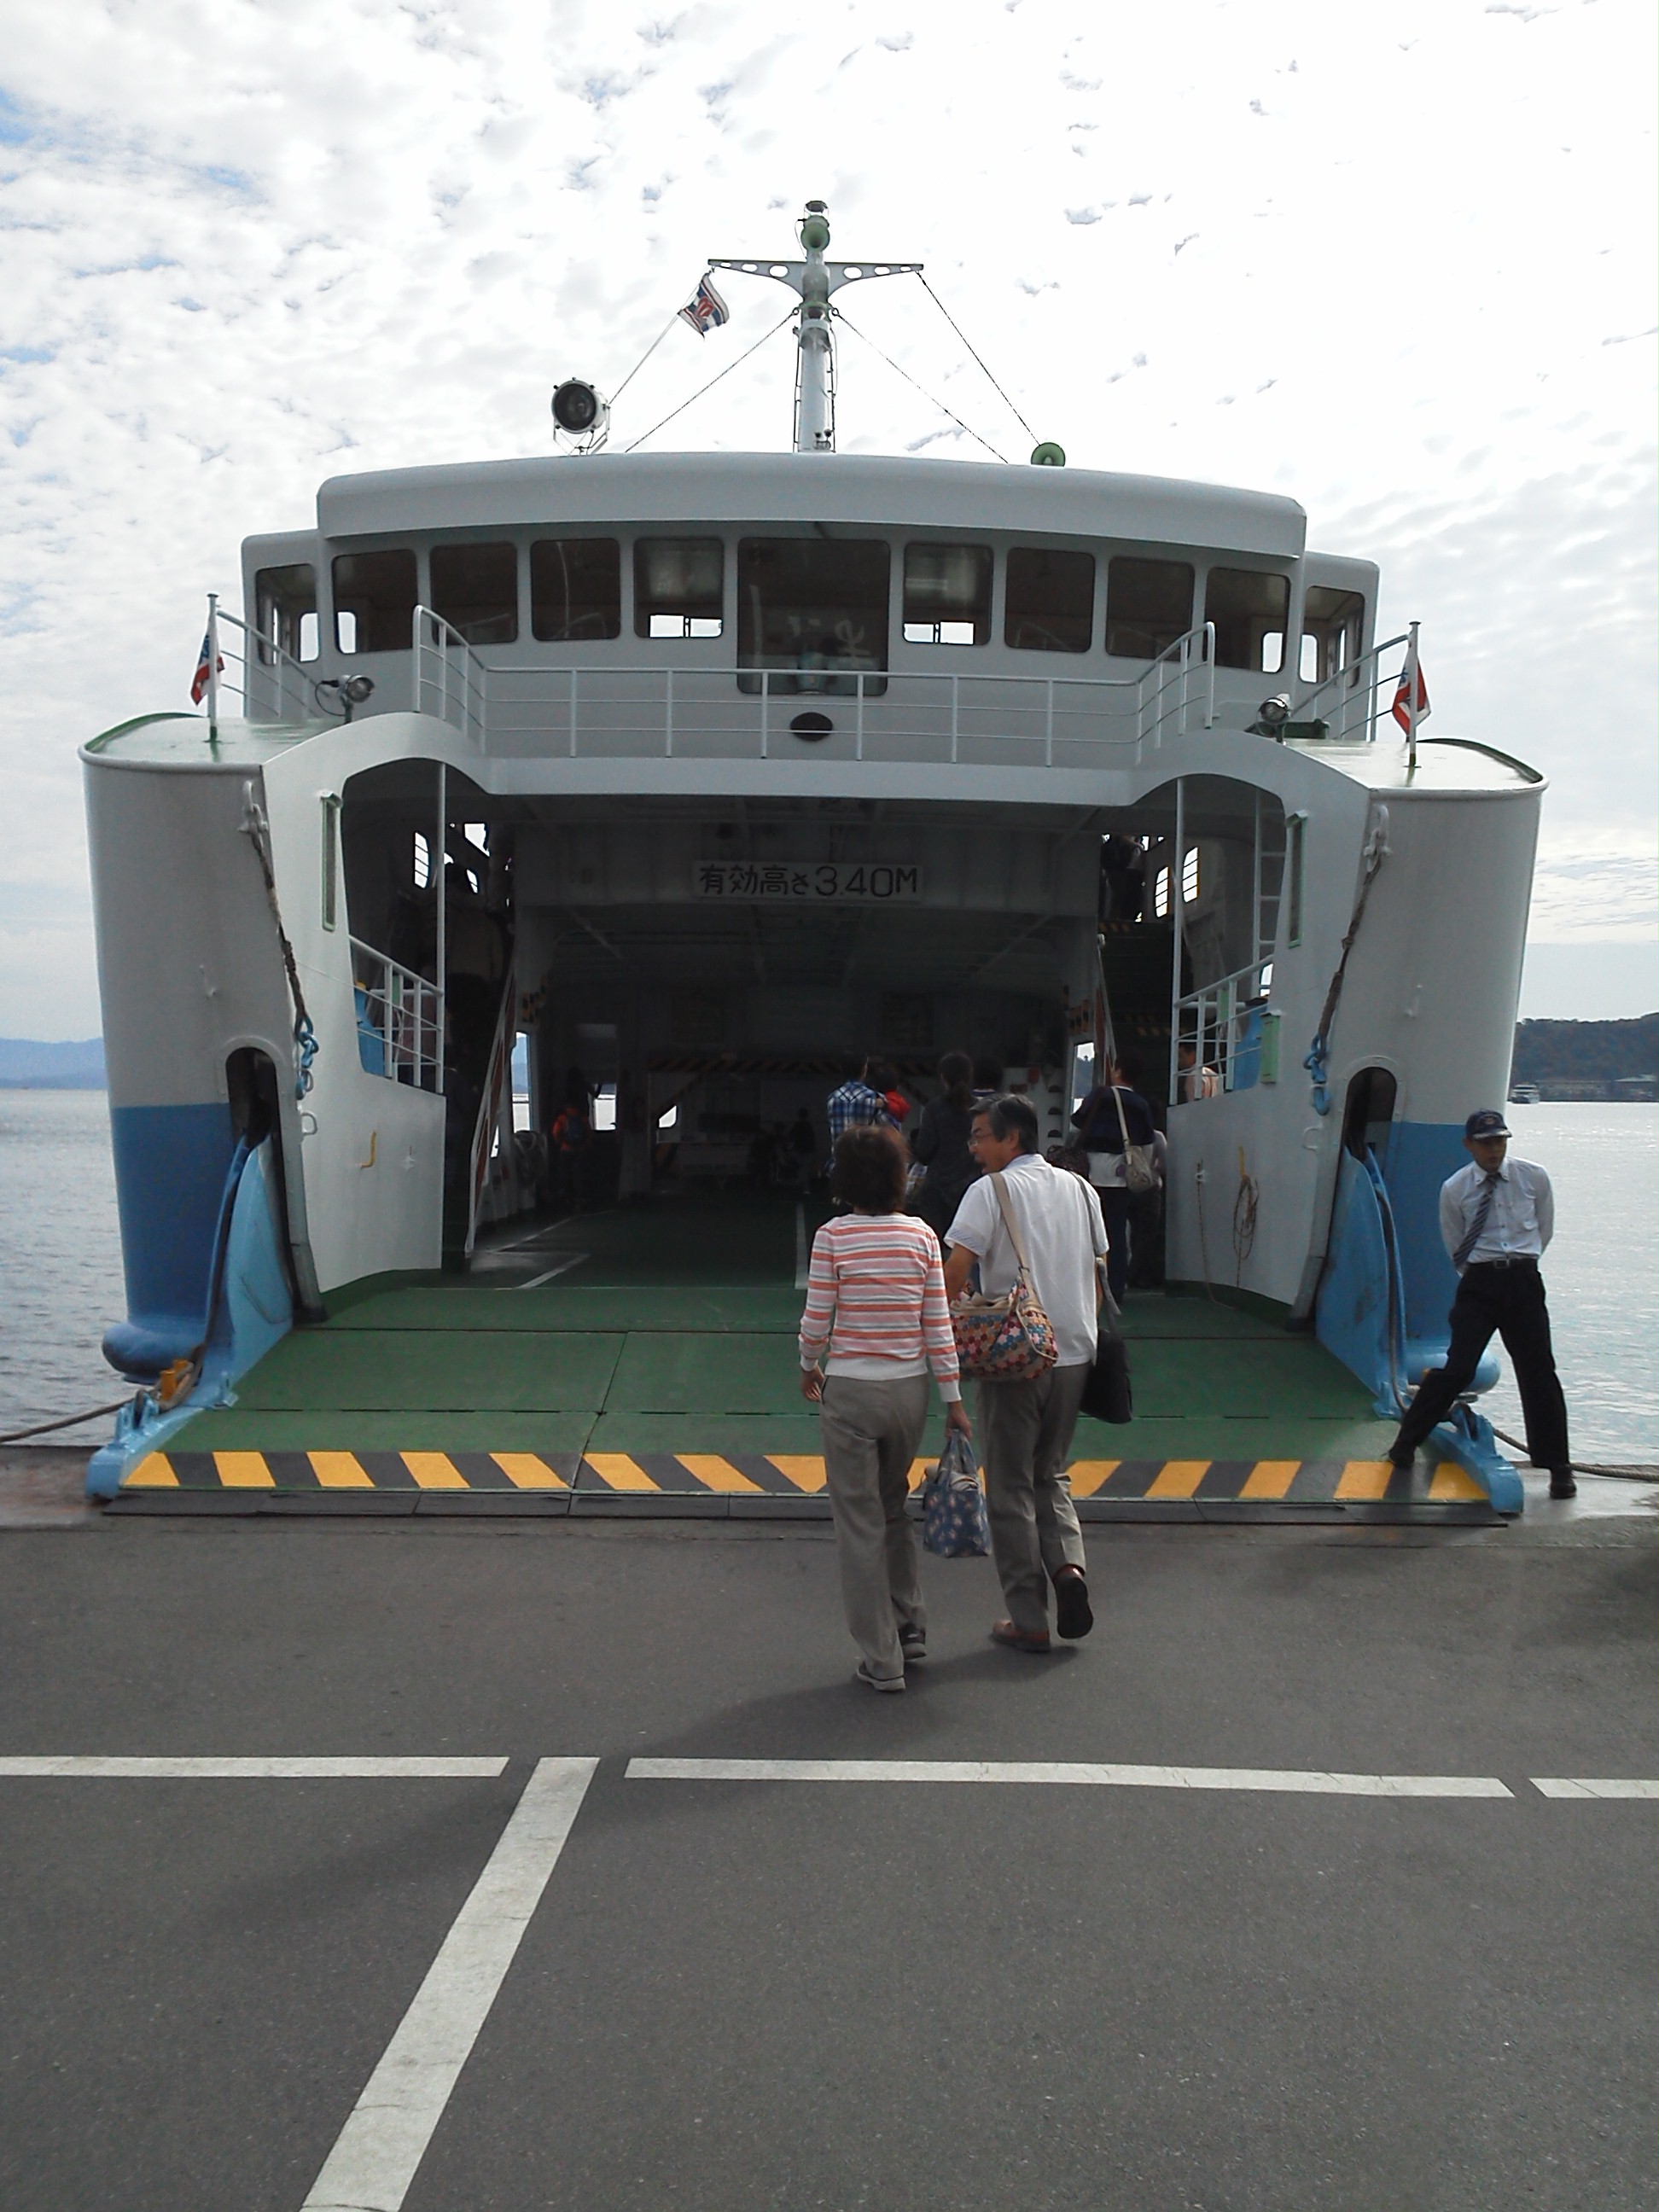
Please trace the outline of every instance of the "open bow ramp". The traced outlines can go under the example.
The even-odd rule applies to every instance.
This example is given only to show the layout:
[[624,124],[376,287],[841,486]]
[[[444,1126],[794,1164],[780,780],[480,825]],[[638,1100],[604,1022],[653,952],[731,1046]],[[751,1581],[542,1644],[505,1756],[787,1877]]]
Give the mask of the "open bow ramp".
[[[126,1477],[118,1509],[827,1516],[817,1419],[798,1392],[795,1206],[787,1197],[726,1193],[716,1202],[678,1198],[568,1220],[482,1254],[469,1278],[382,1287],[283,1340],[240,1381],[234,1406],[200,1413]],[[1364,1388],[1316,1341],[1218,1300],[1137,1293],[1127,1308],[1137,1418],[1121,1429],[1080,1423],[1071,1478],[1082,1517],[1095,1520],[1489,1520],[1494,1516],[1475,1482],[1449,1462],[1431,1473],[1394,1471]]]

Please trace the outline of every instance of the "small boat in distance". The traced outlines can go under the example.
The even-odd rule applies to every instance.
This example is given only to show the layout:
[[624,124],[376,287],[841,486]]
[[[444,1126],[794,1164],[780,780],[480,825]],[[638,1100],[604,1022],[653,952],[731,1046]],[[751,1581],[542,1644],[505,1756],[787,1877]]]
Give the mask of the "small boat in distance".
[[1507,1103],[1516,1104],[1536,1104],[1541,1103],[1541,1091],[1537,1084],[1530,1082],[1514,1082],[1510,1086]]
[[[818,1133],[841,1055],[881,1054],[917,1097],[947,1048],[994,1059],[1035,1103],[1048,1143],[1113,1060],[1130,1060],[1169,1139],[1161,1266],[1169,1290],[1314,1338],[1364,1386],[1371,1427],[1329,1444],[1346,1496],[1385,1498],[1377,1429],[1444,1347],[1454,1278],[1437,1228],[1439,1183],[1462,1159],[1463,1117],[1506,1087],[1544,779],[1487,742],[1426,736],[1416,628],[1378,640],[1376,563],[1310,545],[1304,509],[1284,495],[1072,467],[1047,443],[1022,467],[836,450],[836,295],[921,264],[830,261],[827,210],[809,202],[795,258],[710,264],[783,283],[798,296],[793,451],[605,453],[604,399],[575,379],[558,389],[559,453],[337,477],[319,486],[313,519],[244,542],[241,614],[210,599],[200,713],[140,712],[82,750],[128,1306],[106,1350],[139,1394],[92,1468],[94,1491],[174,1481],[197,1437],[207,1480],[323,1486],[426,1481],[414,1463],[472,1449],[489,1481],[564,1487],[639,1486],[649,1442],[600,1449],[618,1406],[596,1382],[577,1413],[509,1390],[493,1413],[453,1301],[515,1236],[534,1255],[538,1144],[579,1084],[592,1140],[568,1200],[613,1210],[533,1280],[573,1330],[629,1330],[668,1250],[666,1229],[620,1231],[701,1206],[684,1281],[792,1285],[805,1217],[755,1224],[751,1274],[723,1185],[804,1107]],[[1191,1497],[1206,1468],[1261,1468],[1249,1496],[1282,1497],[1326,1429],[1261,1358],[1176,1388],[1134,1466],[1186,1468],[1160,1495]],[[703,1470],[752,1438],[755,1490],[816,1449],[730,1383]],[[1436,1439],[1502,1510],[1519,1510],[1519,1481],[1468,1409]],[[661,1378],[629,1401],[649,1438],[678,1402]],[[529,1089],[515,1127],[512,1066],[522,1040]],[[1200,1402],[1215,1425],[1196,1443],[1178,1426]]]

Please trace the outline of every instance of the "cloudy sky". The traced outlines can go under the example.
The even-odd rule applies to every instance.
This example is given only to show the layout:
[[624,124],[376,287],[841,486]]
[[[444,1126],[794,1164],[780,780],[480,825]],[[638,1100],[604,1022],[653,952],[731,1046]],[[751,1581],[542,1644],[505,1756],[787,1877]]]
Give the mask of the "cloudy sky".
[[[132,714],[184,705],[208,588],[235,597],[241,535],[309,523],[318,481],[349,470],[547,451],[549,390],[565,374],[617,386],[715,254],[787,253],[803,199],[830,201],[837,254],[918,259],[1035,428],[1079,463],[1282,489],[1310,511],[1311,544],[1381,561],[1388,630],[1420,617],[1436,729],[1518,750],[1551,776],[1524,1012],[1632,1014],[1655,1005],[1653,11],[1647,0],[1166,0],[1156,9],[1111,0],[825,0],[813,11],[722,0],[651,11],[623,0],[58,0],[10,13],[0,74],[1,766],[9,832],[0,859],[0,1035],[83,1036],[98,1028],[76,746]],[[849,336],[841,355],[843,448],[985,458],[951,417],[1016,461],[1030,442],[919,288],[898,280],[860,293],[854,319],[925,391]],[[732,278],[732,324],[704,341],[676,325],[621,401],[616,441],[638,437],[763,333],[787,302],[768,284]],[[654,441],[698,448],[787,444],[791,365],[775,339]]]

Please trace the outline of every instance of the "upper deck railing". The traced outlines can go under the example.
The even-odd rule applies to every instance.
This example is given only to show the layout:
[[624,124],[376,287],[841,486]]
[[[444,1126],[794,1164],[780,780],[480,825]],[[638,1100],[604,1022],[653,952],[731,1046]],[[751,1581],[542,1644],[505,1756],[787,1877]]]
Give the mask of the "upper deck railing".
[[445,619],[422,605],[414,611],[411,706],[448,722],[489,755],[512,758],[534,750],[570,758],[713,758],[799,757],[804,742],[820,757],[1004,765],[1011,756],[1062,766],[1086,764],[1105,748],[1139,757],[1169,735],[1214,724],[1214,627],[1207,623],[1177,641],[1136,678],[1026,677],[975,672],[661,666],[617,667],[487,661]]
[[[1318,735],[1334,741],[1373,738],[1380,715],[1390,711],[1393,696],[1403,678],[1405,658],[1411,641],[1409,630],[1380,643],[1356,661],[1292,698],[1290,711],[1291,725],[1321,724]],[[1400,653],[1400,665],[1386,678],[1383,673],[1384,657]],[[1386,691],[1391,706],[1384,708],[1381,702]]]

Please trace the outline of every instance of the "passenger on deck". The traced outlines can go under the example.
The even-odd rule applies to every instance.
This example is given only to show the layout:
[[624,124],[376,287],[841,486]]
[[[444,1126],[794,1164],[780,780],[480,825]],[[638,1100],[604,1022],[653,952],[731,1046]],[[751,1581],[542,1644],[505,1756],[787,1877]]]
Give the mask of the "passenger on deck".
[[896,1132],[864,1125],[843,1131],[833,1153],[832,1194],[846,1211],[823,1224],[814,1238],[799,1337],[802,1394],[821,1406],[821,1431],[848,1626],[860,1652],[857,1678],[878,1692],[902,1692],[905,1665],[926,1657],[926,1625],[914,1528],[906,1513],[911,1469],[927,1421],[930,1365],[945,1404],[946,1427],[972,1433],[960,1396],[958,1361],[946,1305],[938,1240],[925,1224],[902,1213],[906,1156]]
[[872,1061],[867,1079],[882,1099],[882,1118],[896,1129],[901,1129],[912,1110],[913,1103],[900,1088],[898,1073],[889,1061]]
[[795,1120],[787,1131],[786,1141],[787,1157],[793,1164],[793,1179],[797,1190],[804,1196],[811,1182],[812,1163],[817,1152],[817,1139],[813,1130],[808,1109],[803,1105],[798,1109]]
[[1106,1236],[1097,1200],[1088,1183],[1040,1158],[1037,1116],[1027,1098],[1006,1094],[975,1109],[971,1144],[983,1176],[969,1188],[949,1231],[945,1285],[951,1301],[961,1296],[975,1261],[987,1296],[1005,1296],[1018,1280],[1018,1263],[993,1178],[1000,1175],[1024,1246],[1034,1292],[1054,1328],[1057,1364],[1032,1379],[979,1382],[977,1401],[993,1552],[1010,1615],[993,1624],[992,1638],[1024,1653],[1050,1650],[1048,1585],[1054,1581],[1057,1633],[1069,1641],[1086,1636],[1093,1624],[1085,1578],[1085,1553],[1066,1473],[1082,1397],[1097,1349],[1097,1256],[1105,1254]]
[[1089,1091],[1073,1120],[1080,1142],[1089,1157],[1088,1179],[1098,1196],[1109,1243],[1108,1262],[1109,1284],[1114,1300],[1121,1305],[1127,1292],[1129,1269],[1131,1194],[1127,1182],[1126,1151],[1129,1146],[1155,1151],[1157,1134],[1150,1104],[1132,1085],[1123,1064],[1120,1060],[1109,1065],[1109,1081]]
[[968,1187],[981,1172],[969,1146],[972,1104],[972,1065],[965,1054],[955,1052],[945,1054],[936,1069],[942,1091],[925,1104],[910,1140],[913,1158],[927,1170],[913,1209],[943,1238]]
[[1182,1042],[1177,1048],[1178,1075],[1177,1095],[1183,1103],[1193,1103],[1214,1097],[1221,1089],[1219,1074],[1212,1066],[1199,1065],[1196,1045],[1189,1042]]
[[[868,1055],[859,1054],[849,1054],[842,1062],[843,1081],[827,1100],[827,1115],[832,1152],[842,1134],[850,1127],[872,1125],[883,1119],[884,1105],[880,1094],[867,1082]],[[833,1158],[828,1164],[828,1171],[833,1175]]]

